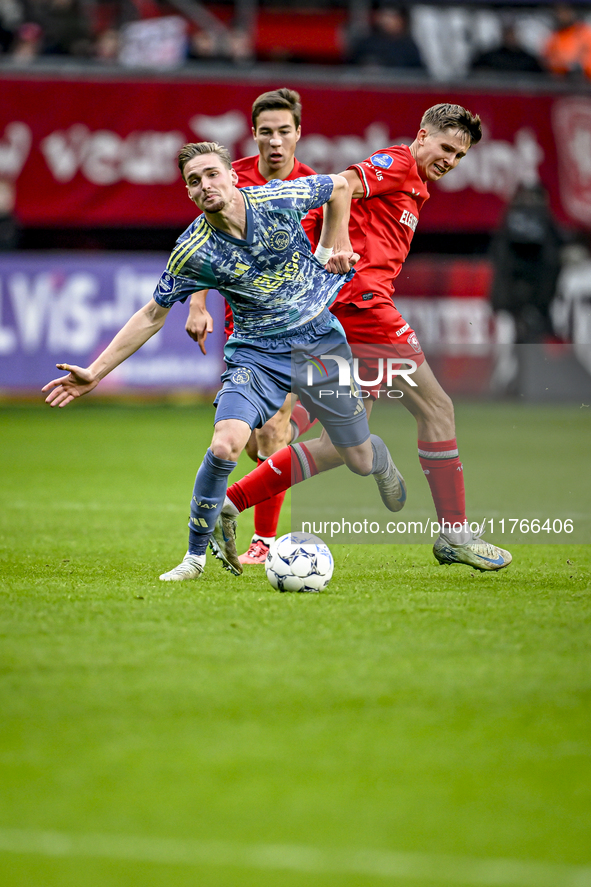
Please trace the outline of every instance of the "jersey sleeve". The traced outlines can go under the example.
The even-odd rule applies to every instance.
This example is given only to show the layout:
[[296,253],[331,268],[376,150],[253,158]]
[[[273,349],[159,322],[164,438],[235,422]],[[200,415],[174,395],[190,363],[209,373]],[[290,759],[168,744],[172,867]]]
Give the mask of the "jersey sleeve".
[[207,288],[211,288],[216,283],[207,283],[198,276],[194,278],[171,274],[168,270],[165,270],[161,276],[153,295],[154,300],[162,307],[169,308],[176,302],[180,302],[184,303],[189,296],[193,293]]
[[330,198],[333,191],[333,181],[329,175],[315,175],[289,180],[273,180],[263,187],[249,189],[248,194],[249,200],[254,207],[270,211],[298,212],[303,217],[309,210],[324,205]]
[[390,193],[401,190],[406,180],[413,161],[409,152],[404,149],[394,148],[375,153],[360,163],[347,167],[356,171],[361,180],[365,198]]
[[198,219],[179,239],[170,257],[166,268],[161,276],[154,293],[154,300],[163,307],[169,308],[177,301],[184,302],[195,291],[217,287],[217,281],[211,269],[206,245],[210,235],[209,229]]

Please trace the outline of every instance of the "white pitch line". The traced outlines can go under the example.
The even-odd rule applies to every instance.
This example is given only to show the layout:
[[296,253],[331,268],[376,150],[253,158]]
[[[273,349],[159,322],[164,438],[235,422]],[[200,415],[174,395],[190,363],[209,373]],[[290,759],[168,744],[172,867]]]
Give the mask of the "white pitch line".
[[79,834],[6,828],[0,830],[0,852],[55,857],[95,857],[163,865],[212,866],[227,866],[268,870],[285,870],[310,874],[359,875],[384,879],[428,880],[435,883],[474,887],[591,887],[591,867],[506,859],[479,859],[422,853],[369,850],[327,849],[297,845],[247,845],[218,841],[199,841],[97,834]]

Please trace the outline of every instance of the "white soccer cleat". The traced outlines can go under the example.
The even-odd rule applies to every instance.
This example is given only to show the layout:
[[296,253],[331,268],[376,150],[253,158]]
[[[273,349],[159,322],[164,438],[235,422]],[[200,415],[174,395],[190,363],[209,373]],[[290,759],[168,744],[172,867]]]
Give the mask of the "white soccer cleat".
[[433,546],[433,554],[440,564],[464,564],[482,571],[497,571],[509,565],[512,561],[512,557],[509,552],[497,546],[483,540],[479,535],[473,534],[471,539],[463,543],[456,543],[452,541],[445,535],[441,534]]
[[398,512],[404,507],[407,496],[407,492],[404,479],[396,467],[389,452],[388,453],[388,468],[385,474],[373,474],[375,480],[383,502],[388,509],[392,512]]
[[237,522],[235,518],[222,512],[217,519],[210,542],[210,547],[215,557],[221,560],[225,569],[236,575],[240,575],[244,572],[237,553],[236,542],[236,534]]
[[205,555],[192,555],[187,552],[181,563],[171,570],[158,576],[161,581],[181,581],[195,579],[199,578],[203,572],[206,559]]

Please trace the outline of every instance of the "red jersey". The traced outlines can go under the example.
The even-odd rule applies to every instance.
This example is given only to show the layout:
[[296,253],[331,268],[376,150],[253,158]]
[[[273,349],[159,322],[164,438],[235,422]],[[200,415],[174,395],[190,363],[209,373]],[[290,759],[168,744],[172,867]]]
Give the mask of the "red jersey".
[[335,303],[353,303],[360,307],[369,307],[375,297],[391,299],[394,291],[394,283],[408,254],[420,211],[429,195],[425,182],[420,178],[416,163],[408,147],[401,145],[383,149],[362,162],[349,167],[359,174],[365,195],[360,199],[352,201],[349,231],[352,248],[360,256],[353,279],[342,288]]

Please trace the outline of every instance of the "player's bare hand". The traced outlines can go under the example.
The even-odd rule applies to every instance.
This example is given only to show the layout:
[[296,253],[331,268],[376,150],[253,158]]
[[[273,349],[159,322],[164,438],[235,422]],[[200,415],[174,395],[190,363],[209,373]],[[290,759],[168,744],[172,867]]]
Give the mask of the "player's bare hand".
[[359,255],[350,249],[348,250],[341,250],[333,253],[331,258],[325,267],[329,272],[333,273],[344,274],[350,271],[352,267],[356,264],[359,259]]
[[68,371],[68,375],[55,379],[48,383],[42,388],[43,392],[50,391],[45,401],[52,407],[64,407],[74,399],[90,392],[98,385],[98,380],[94,378],[88,369],[66,364],[57,364],[57,369]]
[[192,307],[185,328],[190,337],[197,342],[202,353],[206,355],[205,342],[208,334],[213,332],[213,319],[208,311],[194,311]]

